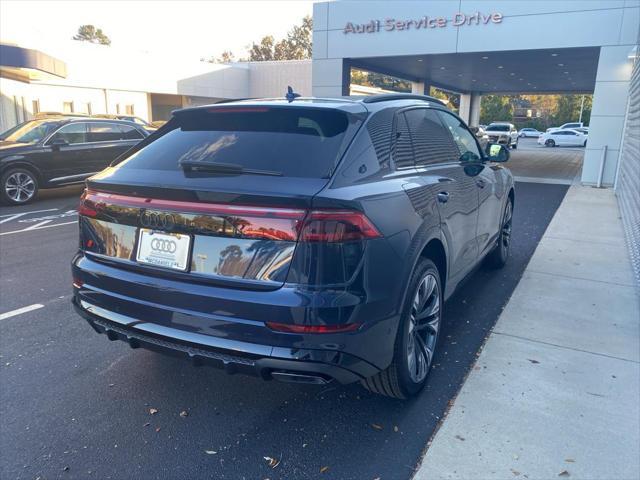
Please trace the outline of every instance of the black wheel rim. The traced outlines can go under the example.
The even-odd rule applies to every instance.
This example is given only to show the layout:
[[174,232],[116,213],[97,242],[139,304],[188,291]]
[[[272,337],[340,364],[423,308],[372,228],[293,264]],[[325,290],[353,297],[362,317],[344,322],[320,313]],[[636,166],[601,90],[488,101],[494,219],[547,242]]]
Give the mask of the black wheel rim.
[[438,282],[434,273],[429,272],[421,280],[414,296],[409,319],[409,328],[406,352],[409,374],[413,383],[420,383],[426,377],[432,362],[441,321],[440,291]]
[[509,201],[506,206],[502,225],[501,236],[500,243],[501,241],[501,247],[505,255],[507,254],[510,246],[512,231],[512,205],[510,201]]

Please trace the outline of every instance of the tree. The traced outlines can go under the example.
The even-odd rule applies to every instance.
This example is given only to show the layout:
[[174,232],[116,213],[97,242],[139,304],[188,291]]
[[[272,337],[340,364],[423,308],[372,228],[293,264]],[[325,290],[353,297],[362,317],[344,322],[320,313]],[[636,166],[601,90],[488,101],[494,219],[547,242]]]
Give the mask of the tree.
[[351,77],[350,84],[374,87],[397,92],[411,92],[411,82],[387,75],[355,69],[351,69]]
[[225,51],[218,57],[201,58],[200,61],[210,63],[230,63],[235,61],[235,55],[230,51]]
[[298,60],[311,58],[312,52],[312,20],[310,16],[305,16],[302,20],[301,24],[293,27],[287,34],[286,38],[276,42],[273,36],[264,36],[259,43],[253,43],[249,48],[249,61],[256,61],[281,60]]
[[82,41],[86,41],[92,43],[104,45],[111,45],[111,41],[105,33],[99,28],[97,28],[93,25],[81,25],[78,29],[77,34],[72,38],[75,40]]
[[513,107],[511,99],[509,96],[494,95],[487,95],[482,97],[481,103],[480,124],[487,124],[493,121],[511,121],[513,114]]

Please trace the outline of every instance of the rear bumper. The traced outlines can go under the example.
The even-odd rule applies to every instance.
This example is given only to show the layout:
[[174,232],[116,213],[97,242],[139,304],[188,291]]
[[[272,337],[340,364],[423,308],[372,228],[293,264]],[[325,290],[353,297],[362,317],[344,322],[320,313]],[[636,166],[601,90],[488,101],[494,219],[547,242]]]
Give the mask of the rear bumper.
[[262,345],[199,334],[147,322],[117,313],[87,302],[77,291],[72,301],[75,311],[90,324],[96,332],[106,334],[109,339],[126,341],[132,348],[143,348],[188,359],[195,365],[210,365],[221,369],[230,374],[241,373],[260,377],[266,380],[275,379],[288,382],[324,384],[334,380],[342,384],[352,383],[375,374],[379,369],[358,357],[336,350],[323,350],[292,348]]

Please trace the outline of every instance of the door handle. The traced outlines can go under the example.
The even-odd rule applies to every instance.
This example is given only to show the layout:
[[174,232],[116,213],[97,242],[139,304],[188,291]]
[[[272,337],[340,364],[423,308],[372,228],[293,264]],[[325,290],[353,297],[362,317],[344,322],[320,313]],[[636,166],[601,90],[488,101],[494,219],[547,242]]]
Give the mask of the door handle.
[[447,192],[440,192],[437,194],[437,198],[440,203],[447,203],[449,199],[449,193]]
[[476,181],[476,185],[481,188],[484,188],[486,184],[487,183],[484,180],[480,179],[477,180]]

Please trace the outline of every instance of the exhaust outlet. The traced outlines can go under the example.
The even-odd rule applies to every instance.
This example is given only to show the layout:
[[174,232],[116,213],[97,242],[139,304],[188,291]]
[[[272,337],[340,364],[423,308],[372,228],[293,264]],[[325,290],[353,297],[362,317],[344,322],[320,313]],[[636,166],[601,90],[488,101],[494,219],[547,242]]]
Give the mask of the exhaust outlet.
[[273,379],[283,382],[290,383],[314,384],[321,385],[331,382],[331,380],[319,375],[313,374],[304,374],[292,372],[275,371],[270,373]]

